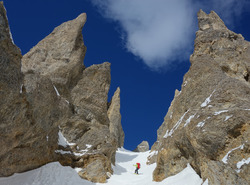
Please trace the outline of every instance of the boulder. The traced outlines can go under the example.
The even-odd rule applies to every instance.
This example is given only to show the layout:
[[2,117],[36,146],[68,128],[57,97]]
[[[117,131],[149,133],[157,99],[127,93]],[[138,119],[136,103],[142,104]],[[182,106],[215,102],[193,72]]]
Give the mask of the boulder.
[[248,173],[250,165],[245,162],[250,156],[248,139],[250,134],[249,124],[250,116],[250,85],[249,81],[250,67],[250,44],[242,36],[227,29],[223,22],[215,12],[207,14],[201,10],[198,14],[199,25],[199,29],[196,34],[194,53],[190,56],[191,67],[184,77],[181,91],[177,91],[162,125],[158,131],[157,141],[152,148],[157,155],[157,166],[152,177],[156,181],[160,181],[167,177],[177,174],[186,167],[188,162],[204,180],[208,179],[209,184],[246,184],[250,181]]
[[94,156],[96,157],[89,160],[88,159],[88,163],[86,163],[85,168],[78,173],[82,178],[89,180],[96,183],[97,182],[101,183],[105,183],[107,178],[111,177],[108,175],[112,173],[108,172],[107,173],[108,169],[104,169],[109,167],[108,166],[111,164],[108,164],[109,160],[106,160],[101,157],[100,159],[98,156]]
[[145,152],[149,150],[149,145],[147,141],[142,141],[136,148],[134,151],[135,152]]

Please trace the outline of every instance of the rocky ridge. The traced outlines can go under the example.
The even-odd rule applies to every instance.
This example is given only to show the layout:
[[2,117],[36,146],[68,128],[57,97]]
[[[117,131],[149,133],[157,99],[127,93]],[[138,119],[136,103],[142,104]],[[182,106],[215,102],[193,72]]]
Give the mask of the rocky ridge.
[[86,14],[79,15],[76,19],[66,22],[54,29],[52,33],[41,41],[26,54],[22,57],[20,50],[16,47],[12,41],[5,9],[2,2],[0,2],[0,49],[1,53],[0,60],[2,73],[0,75],[0,118],[1,122],[0,135],[2,149],[0,153],[0,176],[8,176],[14,173],[21,172],[33,169],[53,161],[58,161],[62,164],[77,168],[81,177],[94,182],[106,182],[112,173],[111,163],[115,164],[115,153],[118,146],[123,146],[124,136],[119,137],[111,132],[111,128],[116,129],[115,126],[119,125],[118,131],[123,134],[120,119],[116,120],[116,125],[111,126],[112,119],[109,119],[110,114],[115,118],[120,117],[120,101],[114,100],[115,104],[112,109],[112,113],[108,113],[108,93],[111,81],[110,72],[110,63],[106,62],[98,65],[93,65],[87,68],[83,64],[86,48],[83,41],[82,29],[86,21]]
[[157,166],[154,172],[153,177],[155,181],[160,181],[169,176],[176,174],[185,168],[189,163],[204,180],[208,179],[209,184],[247,184],[250,182],[249,175],[249,164],[246,163],[250,156],[249,144],[250,132],[249,126],[250,120],[250,84],[249,80],[250,68],[250,45],[241,35],[228,30],[224,23],[215,12],[207,14],[201,10],[198,13],[199,29],[196,34],[194,53],[190,56],[191,67],[184,77],[181,91],[177,91],[162,125],[157,132],[158,138],[152,148],[152,154],[147,163],[152,163],[156,160]]

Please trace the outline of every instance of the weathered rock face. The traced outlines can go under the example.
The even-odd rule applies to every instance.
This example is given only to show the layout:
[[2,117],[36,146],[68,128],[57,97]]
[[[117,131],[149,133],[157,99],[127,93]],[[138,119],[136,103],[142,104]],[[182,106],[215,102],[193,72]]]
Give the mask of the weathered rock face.
[[[249,126],[250,120],[250,84],[249,80],[250,68],[250,44],[242,36],[227,29],[223,22],[214,11],[208,15],[202,11],[198,12],[199,27],[196,36],[194,53],[190,57],[191,65],[190,69],[184,77],[181,92],[177,91],[162,125],[158,131],[158,139],[151,150],[158,151],[157,160],[157,166],[153,174],[154,180],[160,181],[169,176],[176,174],[186,167],[188,162],[204,180],[208,178],[210,184],[247,184],[250,182],[249,175],[249,164],[244,163],[250,156],[249,144],[250,132]],[[153,162],[153,157],[148,161]]]
[[102,182],[102,183],[106,182],[106,179],[110,177],[111,173],[106,171],[109,171],[109,165],[110,167],[109,160],[105,160],[105,158],[96,156],[93,159],[89,158],[87,163],[85,163],[84,169],[79,172],[79,175],[84,178],[90,181],[95,182]]
[[[82,177],[93,182],[105,182],[107,177],[106,173],[112,173],[111,163],[115,164],[115,154],[117,147],[117,143],[114,137],[110,134],[109,127],[109,121],[107,113],[107,101],[111,78],[110,75],[110,63],[107,62],[99,65],[94,65],[84,69],[83,60],[85,53],[85,48],[81,34],[81,29],[86,20],[86,15],[82,14],[74,20],[64,23],[55,29],[50,35],[40,42],[28,53],[23,58],[24,65],[22,69],[26,77],[30,74],[37,75],[51,80],[54,86],[54,91],[57,95],[60,101],[57,106],[63,107],[64,113],[64,117],[60,122],[61,131],[64,137],[72,146],[62,147],[55,152],[59,155],[57,159],[63,164],[84,169],[78,174]],[[97,161],[103,165],[92,165]],[[31,84],[29,81],[25,86]],[[96,173],[93,176],[94,169]]]
[[[110,130],[110,122],[108,116],[108,104],[107,100],[110,83],[110,63],[106,63],[91,66],[85,69],[83,62],[86,49],[83,42],[82,32],[82,28],[86,20],[86,15],[82,14],[72,21],[69,21],[54,29],[52,33],[34,47],[22,58],[20,51],[11,41],[9,29],[5,10],[1,1],[0,6],[0,67],[1,71],[0,78],[0,142],[1,146],[0,157],[0,176],[7,176],[17,172],[27,171],[38,167],[52,161],[58,161],[65,165],[82,168],[78,175],[93,182],[105,182],[113,172],[110,164],[115,163],[115,153],[118,146],[118,141]],[[120,110],[114,110],[119,106],[114,106],[113,112],[117,112]],[[21,69],[21,57],[22,59],[22,72]]]
[[[59,117],[62,116],[60,109],[55,105],[59,102],[50,80],[38,76],[32,75],[32,79],[28,74],[25,78],[21,72],[21,52],[12,42],[5,9],[2,2],[0,2],[0,49],[1,53],[0,58],[0,68],[1,72],[0,77],[0,140],[1,147],[0,156],[0,176],[8,176],[16,172],[21,172],[36,168],[54,160],[55,156],[54,152],[57,147],[58,129],[57,125],[59,120]],[[28,81],[30,81],[28,86],[23,85]]]
[[[61,125],[62,131],[67,140],[75,145],[72,149],[75,153],[79,153],[82,155],[81,159],[84,160],[84,164],[80,166],[83,170],[79,172],[80,176],[88,180],[95,182],[100,182],[104,183],[109,176],[107,174],[113,173],[111,166],[111,163],[115,164],[115,154],[117,147],[117,141],[114,136],[110,133],[108,116],[107,111],[107,99],[110,83],[110,64],[106,62],[106,63],[91,66],[83,71],[82,77],[77,84],[72,90],[70,95],[72,100],[70,103],[73,107],[73,113],[70,118],[63,121]],[[81,151],[85,151],[82,154]],[[101,161],[103,165],[100,165]]]
[[107,62],[99,65],[93,65],[83,71],[82,78],[72,90],[71,95],[72,102],[75,106],[75,114],[83,117],[92,122],[97,122],[104,125],[109,125],[109,121],[107,113],[108,108],[107,107],[107,102],[109,89],[111,80],[110,73],[110,63]]
[[83,60],[85,55],[86,49],[83,42],[82,29],[86,21],[86,15],[84,12],[75,19],[71,21],[66,22],[54,29],[51,34],[41,41],[26,54],[22,59],[22,72],[25,73],[32,71],[37,74],[48,77],[56,87],[61,95],[63,93],[66,98],[69,98],[69,91],[74,87],[81,76],[84,68],[83,64]]
[[134,151],[135,152],[145,152],[149,150],[149,145],[147,141],[142,141],[136,148]]
[[112,98],[108,111],[108,117],[110,121],[110,125],[109,127],[111,134],[113,134],[116,139],[118,143],[118,147],[120,148],[123,147],[124,143],[124,138],[125,136],[122,128],[121,121],[120,104],[120,88],[118,87]]
[[[4,93],[3,88],[12,88],[10,89],[14,92],[13,93],[19,94],[20,87],[22,83],[23,78],[20,70],[21,66],[21,62],[20,61],[22,56],[20,51],[18,47],[14,44],[12,40],[10,31],[7,18],[6,11],[3,5],[3,2],[0,2],[0,18],[1,22],[0,27],[0,32],[1,36],[0,38],[1,56],[0,54],[1,70],[1,93]],[[2,98],[1,101],[5,101]]]

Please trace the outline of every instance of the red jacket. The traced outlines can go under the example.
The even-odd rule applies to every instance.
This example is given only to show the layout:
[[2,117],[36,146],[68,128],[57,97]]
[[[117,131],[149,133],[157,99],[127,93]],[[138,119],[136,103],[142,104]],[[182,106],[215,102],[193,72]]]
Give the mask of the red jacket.
[[136,163],[136,168],[140,169],[140,163]]

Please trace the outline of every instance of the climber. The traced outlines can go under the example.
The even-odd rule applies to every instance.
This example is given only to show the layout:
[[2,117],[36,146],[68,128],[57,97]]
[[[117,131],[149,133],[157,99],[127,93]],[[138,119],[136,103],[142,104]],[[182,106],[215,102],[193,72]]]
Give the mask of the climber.
[[135,174],[138,174],[138,170],[140,169],[140,163],[136,163],[135,165],[132,165],[136,167],[135,172]]

